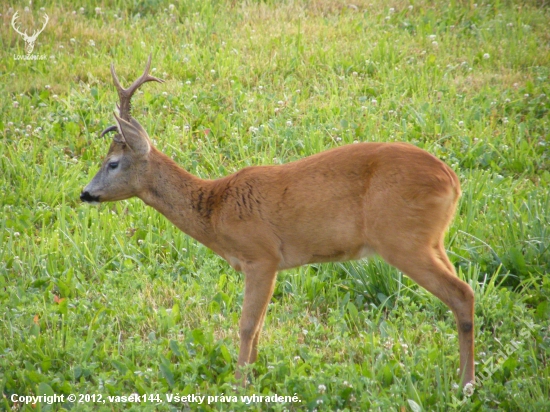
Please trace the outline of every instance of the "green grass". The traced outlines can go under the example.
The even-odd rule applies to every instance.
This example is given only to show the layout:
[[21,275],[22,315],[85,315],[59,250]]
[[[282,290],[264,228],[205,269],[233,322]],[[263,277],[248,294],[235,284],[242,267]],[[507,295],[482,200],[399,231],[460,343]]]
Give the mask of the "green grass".
[[[23,3],[0,9],[0,155],[0,391],[0,409],[31,410],[316,410],[430,411],[463,410],[545,410],[550,408],[550,100],[550,12],[543,2],[415,2],[251,1],[147,1],[141,2],[41,2],[25,13]],[[248,165],[283,163],[354,141],[409,141],[443,159],[457,171],[464,191],[446,246],[460,275],[476,292],[476,341],[478,377],[488,376],[467,400],[457,387],[459,358],[456,326],[447,306],[381,261],[317,265],[281,272],[261,339],[259,359],[249,388],[238,388],[233,378],[238,350],[238,331],[243,279],[220,258],[176,229],[160,215],[136,199],[94,208],[79,202],[79,191],[94,176],[110,142],[97,134],[112,122],[116,98],[108,67],[113,61],[124,84],[140,73],[149,53],[153,53],[154,74],[166,80],[165,84],[147,84],[134,100],[134,113],[161,149],[192,173],[208,179],[222,176]],[[214,396],[296,395],[301,402],[273,404],[236,402],[139,404],[105,403],[12,404],[11,395],[90,394],[94,395],[167,394]],[[33,52],[48,57],[42,61],[15,60],[13,56],[24,54],[24,40],[9,26],[14,11],[19,11],[22,29],[41,23],[41,6],[51,18]]]

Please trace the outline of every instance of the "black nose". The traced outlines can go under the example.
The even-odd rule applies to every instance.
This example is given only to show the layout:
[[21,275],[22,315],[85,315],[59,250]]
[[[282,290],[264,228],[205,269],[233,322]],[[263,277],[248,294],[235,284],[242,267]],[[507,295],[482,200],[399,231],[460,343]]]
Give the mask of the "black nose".
[[87,191],[83,191],[80,195],[80,199],[85,202],[99,202],[99,196],[93,196]]

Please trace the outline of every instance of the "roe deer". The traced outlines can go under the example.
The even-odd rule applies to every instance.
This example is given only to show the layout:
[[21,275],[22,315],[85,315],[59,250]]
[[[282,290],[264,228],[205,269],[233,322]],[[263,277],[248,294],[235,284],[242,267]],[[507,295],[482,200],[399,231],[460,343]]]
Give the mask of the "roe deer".
[[312,263],[360,259],[370,254],[377,254],[443,301],[453,311],[458,329],[462,383],[474,382],[474,295],[471,286],[458,278],[444,248],[444,233],[453,217],[461,191],[458,177],[445,163],[423,150],[406,143],[361,143],[334,148],[284,165],[247,167],[231,175],[214,180],[203,180],[187,172],[153,146],[146,131],[130,114],[130,101],[135,91],[146,81],[162,81],[148,74],[151,61],[150,55],[143,75],[127,89],[122,88],[111,63],[112,77],[120,98],[119,115],[115,114],[116,124],[102,132],[117,131],[108,153],[99,171],[81,193],[80,198],[89,203],[122,200],[136,196],[160,212],[180,229],[224,258],[235,270],[245,272],[245,288],[240,327],[240,346],[236,376],[241,380],[241,367],[256,361],[258,343],[268,304],[272,296],[277,271]]

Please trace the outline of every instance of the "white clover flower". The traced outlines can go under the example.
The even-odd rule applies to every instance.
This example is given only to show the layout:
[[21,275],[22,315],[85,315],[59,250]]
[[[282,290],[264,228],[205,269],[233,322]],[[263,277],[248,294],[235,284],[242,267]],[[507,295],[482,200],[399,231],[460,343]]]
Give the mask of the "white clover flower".
[[169,8],[170,11],[173,11],[175,9],[175,5],[173,4],[169,4],[168,8]]
[[326,390],[326,386],[322,384],[321,383],[318,387],[318,392],[322,394],[323,392],[324,394]]
[[88,43],[90,45],[88,46],[95,47],[95,41],[92,39],[90,39]]
[[372,99],[371,102],[373,105],[377,105],[378,103],[376,99]]
[[487,59],[491,58],[490,57],[489,53],[484,53],[483,55],[483,59],[487,60]]
[[465,395],[468,397],[472,396],[474,392],[475,389],[473,384],[470,382],[469,382],[464,386],[463,391],[464,395]]
[[286,123],[287,126],[290,127],[293,125],[292,121],[290,120],[289,119]]
[[434,34],[432,34],[427,37],[431,40],[434,40],[436,37],[436,35]]
[[459,127],[463,127],[464,125],[464,121],[459,121],[458,124]]

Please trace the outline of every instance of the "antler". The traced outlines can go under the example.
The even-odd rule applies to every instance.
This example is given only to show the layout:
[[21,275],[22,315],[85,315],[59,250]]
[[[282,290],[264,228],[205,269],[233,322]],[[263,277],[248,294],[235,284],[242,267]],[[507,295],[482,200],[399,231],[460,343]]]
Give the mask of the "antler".
[[46,14],[44,14],[45,20],[42,28],[38,31],[33,33],[33,34],[31,37],[31,39],[35,40],[40,33],[44,30],[49,20],[49,16]]
[[[111,72],[114,84],[117,90],[119,96],[120,102],[117,106],[119,110],[119,117],[127,121],[130,121],[131,115],[131,99],[133,95],[141,85],[152,80],[163,84],[164,80],[149,75],[149,71],[152,57],[150,54],[143,74],[126,89],[122,87],[114,69],[114,63],[111,64]],[[101,137],[112,131],[117,131],[117,126],[110,126],[101,133]]]
[[13,16],[12,19],[11,23],[14,30],[19,34],[25,38],[29,37],[28,36],[26,30],[23,34],[15,25],[15,23],[18,17],[18,12],[16,11]]
[[16,21],[18,17],[18,12],[16,11],[13,16],[11,22],[12,26],[17,33],[24,37],[26,41],[31,41],[36,40],[37,36],[44,30],[49,20],[49,16],[46,14],[44,14],[45,20],[42,28],[38,31],[33,32],[32,36],[28,36],[26,29],[24,33],[19,30],[15,25]]
[[120,117],[126,121],[130,121],[131,99],[136,90],[145,82],[154,81],[161,83],[165,82],[164,81],[148,74],[151,62],[151,56],[150,54],[143,74],[126,89],[122,87],[115,72],[114,63],[111,64],[111,74],[120,99],[119,112]]

